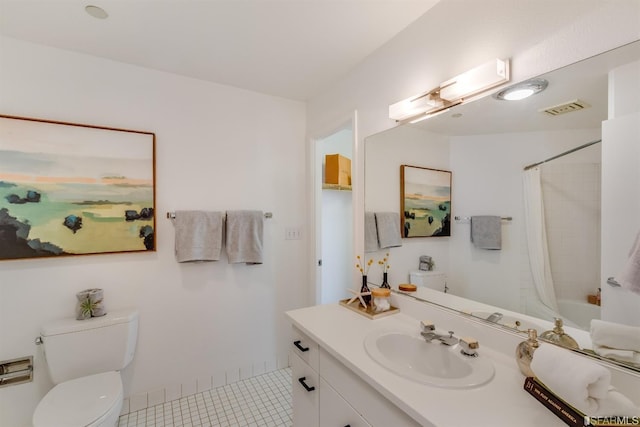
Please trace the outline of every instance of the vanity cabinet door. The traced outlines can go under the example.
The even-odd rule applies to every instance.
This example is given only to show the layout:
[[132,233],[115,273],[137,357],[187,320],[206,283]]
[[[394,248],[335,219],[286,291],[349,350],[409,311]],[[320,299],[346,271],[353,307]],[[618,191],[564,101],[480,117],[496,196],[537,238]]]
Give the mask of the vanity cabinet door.
[[314,370],[303,360],[292,351],[289,356],[292,373],[292,387],[293,427],[318,427],[319,423],[319,374]]
[[322,348],[320,348],[320,376],[335,390],[369,423],[374,427],[421,427],[421,425],[383,396],[348,368]]
[[372,427],[328,384],[325,380],[320,377],[320,427]]

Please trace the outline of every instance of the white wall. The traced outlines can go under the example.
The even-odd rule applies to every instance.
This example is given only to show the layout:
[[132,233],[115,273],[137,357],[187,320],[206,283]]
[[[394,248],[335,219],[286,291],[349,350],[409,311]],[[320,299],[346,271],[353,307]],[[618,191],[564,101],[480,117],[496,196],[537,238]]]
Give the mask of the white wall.
[[[416,127],[404,126],[368,137],[365,144],[365,153],[367,169],[365,175],[366,198],[365,209],[371,212],[400,212],[400,165],[407,165],[446,170],[450,169],[448,138],[428,132]],[[373,258],[376,263],[370,270],[369,281],[380,284],[382,280],[382,271],[377,264],[389,252],[389,283],[393,286],[403,283],[409,283],[409,272],[418,269],[420,255],[431,255],[436,264],[435,270],[449,271],[449,237],[432,237],[430,238],[403,238],[401,247],[390,248],[366,255]]]
[[[76,291],[91,287],[104,287],[107,307],[113,309],[132,306],[140,310],[139,342],[133,364],[124,371],[125,396],[132,395],[131,409],[174,398],[287,365],[287,342],[289,327],[282,312],[307,304],[306,240],[285,240],[285,227],[306,227],[305,158],[305,104],[9,39],[0,38],[0,113],[156,132],[157,252],[11,261],[0,262],[0,360],[35,354],[35,382],[0,389],[0,426],[29,425],[33,408],[51,386],[40,348],[33,343],[42,325],[56,318],[73,315]],[[228,210],[237,209],[257,209],[273,212],[273,218],[265,221],[265,264],[257,266],[229,265],[225,260],[215,263],[177,264],[173,252],[173,226],[164,213],[180,209]]]

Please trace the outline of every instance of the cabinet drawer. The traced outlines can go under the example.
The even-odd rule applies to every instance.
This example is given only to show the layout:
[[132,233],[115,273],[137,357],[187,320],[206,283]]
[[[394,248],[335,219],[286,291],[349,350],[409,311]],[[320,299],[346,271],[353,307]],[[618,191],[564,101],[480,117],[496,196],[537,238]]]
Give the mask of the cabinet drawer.
[[372,427],[328,384],[325,380],[320,377],[320,427]]
[[292,387],[293,427],[318,427],[319,421],[319,374],[291,350],[289,358],[292,372]]
[[291,346],[293,354],[296,354],[312,368],[317,372],[318,370],[318,344],[293,325],[292,330]]

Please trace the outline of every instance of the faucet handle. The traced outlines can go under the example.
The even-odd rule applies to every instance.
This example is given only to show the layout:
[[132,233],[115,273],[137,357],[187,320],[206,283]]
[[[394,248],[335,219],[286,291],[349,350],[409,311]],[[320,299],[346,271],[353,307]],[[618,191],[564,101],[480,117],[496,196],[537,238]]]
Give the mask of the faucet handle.
[[435,331],[435,326],[433,322],[429,320],[422,320],[421,323],[422,331],[425,332],[431,331]]
[[479,343],[475,338],[469,337],[460,337],[459,342],[461,349],[461,353],[466,356],[478,357],[477,349],[479,348]]

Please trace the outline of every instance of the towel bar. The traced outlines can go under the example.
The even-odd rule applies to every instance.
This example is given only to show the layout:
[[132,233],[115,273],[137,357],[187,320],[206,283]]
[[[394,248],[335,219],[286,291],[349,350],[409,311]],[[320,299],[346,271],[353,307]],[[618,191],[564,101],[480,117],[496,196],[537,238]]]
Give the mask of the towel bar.
[[[175,212],[167,212],[166,216],[167,216],[168,219],[175,219],[176,215]],[[273,216],[272,212],[266,212],[265,214],[264,212],[264,217],[268,219],[273,217]]]
[[[454,220],[459,221],[470,221],[471,219],[471,217],[470,216],[466,216],[462,217],[460,216],[456,216],[455,215]],[[510,216],[506,217],[501,217],[501,220],[506,221],[512,221],[513,218]]]
[[621,287],[620,283],[617,282],[614,277],[609,277],[607,280],[607,284],[608,284],[613,287]]

